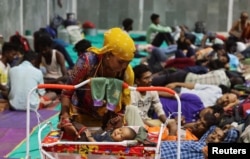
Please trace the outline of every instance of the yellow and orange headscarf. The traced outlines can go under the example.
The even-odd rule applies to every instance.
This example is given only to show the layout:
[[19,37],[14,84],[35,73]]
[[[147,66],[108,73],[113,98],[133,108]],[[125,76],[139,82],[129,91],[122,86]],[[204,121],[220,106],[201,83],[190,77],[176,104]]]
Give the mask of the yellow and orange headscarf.
[[120,28],[112,28],[104,33],[104,43],[102,48],[100,49],[93,47],[91,47],[87,50],[98,54],[104,54],[110,52],[112,52],[113,55],[117,56],[123,60],[128,61],[132,60],[134,56],[135,50],[136,50],[134,42],[129,35]]
[[[104,35],[104,43],[102,48],[91,47],[86,50],[95,53],[99,55],[104,54],[111,52],[112,52],[112,54],[118,57],[123,60],[130,61],[134,58],[134,55],[136,50],[134,42],[130,36],[120,28],[116,27],[117,28],[112,28],[105,32]],[[124,77],[123,81],[132,86],[134,82],[134,74],[131,66],[129,64],[127,68],[126,68]],[[125,105],[130,104],[130,93],[128,89],[124,89],[122,97],[122,100]],[[121,106],[121,101],[119,105]]]

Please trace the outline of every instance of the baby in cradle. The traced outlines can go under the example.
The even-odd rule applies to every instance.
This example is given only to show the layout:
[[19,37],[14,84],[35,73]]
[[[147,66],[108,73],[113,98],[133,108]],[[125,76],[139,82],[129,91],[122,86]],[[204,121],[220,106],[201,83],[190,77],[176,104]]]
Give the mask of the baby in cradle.
[[76,122],[71,123],[73,124],[78,131],[80,138],[77,139],[77,141],[82,141],[99,142],[103,141],[106,142],[119,142],[125,140],[134,140],[136,136],[136,134],[135,130],[129,127],[125,127],[115,128],[117,129],[96,133],[91,133],[88,128],[81,124]]

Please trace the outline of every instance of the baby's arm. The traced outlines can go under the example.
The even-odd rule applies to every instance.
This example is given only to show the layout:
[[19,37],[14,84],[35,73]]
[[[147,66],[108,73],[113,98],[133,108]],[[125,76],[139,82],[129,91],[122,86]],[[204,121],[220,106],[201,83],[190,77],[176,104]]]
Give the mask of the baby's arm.
[[90,131],[88,129],[84,132],[86,133],[86,138],[87,136],[88,141],[92,142],[96,142],[96,141],[93,137]]

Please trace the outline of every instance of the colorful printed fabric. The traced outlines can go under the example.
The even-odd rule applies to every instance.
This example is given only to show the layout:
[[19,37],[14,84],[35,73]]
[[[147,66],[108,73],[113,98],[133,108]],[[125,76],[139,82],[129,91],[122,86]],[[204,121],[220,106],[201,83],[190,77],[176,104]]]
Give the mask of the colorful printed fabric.
[[[72,156],[77,157],[82,159],[95,158],[99,157],[103,158],[103,156],[107,156],[107,158],[112,158],[112,156],[118,156],[121,158],[131,157],[135,157],[140,159],[149,158],[147,159],[152,159],[155,157],[155,153],[156,147],[149,147],[152,149],[146,149],[144,146],[140,145],[133,146],[111,145],[87,145],[81,144],[83,145],[75,144],[60,144],[58,143],[53,146],[49,145],[50,146],[43,146],[43,148],[42,149],[46,151],[59,157],[60,159],[60,153],[65,159],[65,157],[72,158]],[[59,131],[52,131],[45,137],[42,143],[45,144],[50,144],[58,142],[68,140],[63,137]]]

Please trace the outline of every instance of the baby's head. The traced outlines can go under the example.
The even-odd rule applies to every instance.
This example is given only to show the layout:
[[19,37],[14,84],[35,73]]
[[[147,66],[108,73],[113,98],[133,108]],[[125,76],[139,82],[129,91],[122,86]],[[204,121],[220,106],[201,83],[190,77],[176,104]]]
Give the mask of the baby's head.
[[113,140],[118,142],[120,141],[127,140],[131,140],[135,139],[136,135],[136,134],[135,130],[129,127],[120,127],[122,128],[117,128],[112,132],[111,136]]

